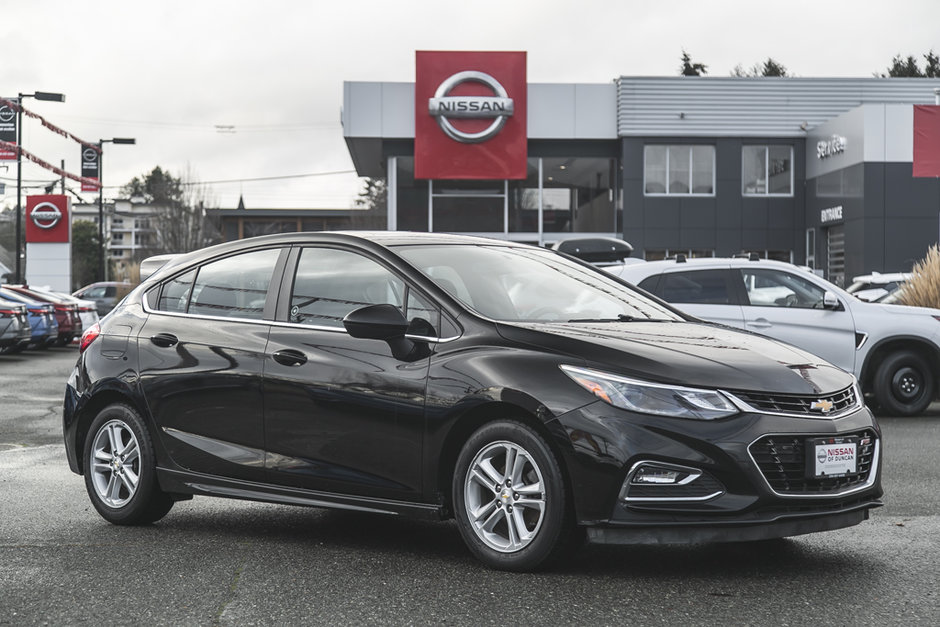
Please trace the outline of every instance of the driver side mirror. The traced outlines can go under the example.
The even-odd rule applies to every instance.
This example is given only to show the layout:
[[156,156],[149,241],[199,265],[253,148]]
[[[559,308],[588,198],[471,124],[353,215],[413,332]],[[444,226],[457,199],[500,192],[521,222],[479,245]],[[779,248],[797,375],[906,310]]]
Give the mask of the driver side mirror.
[[363,307],[351,312],[344,317],[343,325],[351,337],[363,339],[374,339],[386,341],[404,336],[408,328],[408,323],[401,311],[395,306],[388,304],[377,304]]
[[833,310],[841,310],[842,306],[840,301],[834,293],[830,291],[825,291],[823,299],[823,308]]

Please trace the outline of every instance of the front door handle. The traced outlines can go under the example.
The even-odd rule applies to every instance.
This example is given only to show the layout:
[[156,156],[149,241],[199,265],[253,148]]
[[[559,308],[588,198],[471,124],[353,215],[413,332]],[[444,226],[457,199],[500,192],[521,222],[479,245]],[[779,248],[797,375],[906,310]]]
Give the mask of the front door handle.
[[287,366],[294,367],[303,365],[307,361],[307,357],[302,352],[290,349],[285,349],[273,353],[273,359],[278,363]]
[[169,333],[158,333],[150,338],[152,343],[161,347],[171,347],[175,345],[179,342],[178,338],[174,335]]
[[747,325],[752,327],[759,328],[768,328],[774,325],[764,318],[759,318],[752,322],[747,322]]

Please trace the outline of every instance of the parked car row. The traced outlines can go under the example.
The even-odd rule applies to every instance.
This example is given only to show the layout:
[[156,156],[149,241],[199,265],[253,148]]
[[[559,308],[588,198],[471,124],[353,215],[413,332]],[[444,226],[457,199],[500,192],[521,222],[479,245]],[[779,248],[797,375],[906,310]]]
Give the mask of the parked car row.
[[0,339],[0,352],[5,353],[19,352],[27,348],[44,349],[50,346],[65,346],[81,336],[84,330],[96,324],[99,318],[95,302],[31,285],[5,285],[0,288]]

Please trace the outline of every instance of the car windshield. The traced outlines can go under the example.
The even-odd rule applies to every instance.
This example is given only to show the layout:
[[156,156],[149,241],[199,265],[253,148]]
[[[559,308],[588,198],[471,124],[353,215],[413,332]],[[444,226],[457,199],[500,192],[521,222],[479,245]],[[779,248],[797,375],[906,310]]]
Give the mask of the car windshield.
[[505,321],[610,322],[644,320],[682,321],[679,315],[656,302],[624,286],[601,271],[579,265],[553,252],[533,247],[486,245],[430,246],[402,246],[396,251],[443,289],[469,308],[491,319]]

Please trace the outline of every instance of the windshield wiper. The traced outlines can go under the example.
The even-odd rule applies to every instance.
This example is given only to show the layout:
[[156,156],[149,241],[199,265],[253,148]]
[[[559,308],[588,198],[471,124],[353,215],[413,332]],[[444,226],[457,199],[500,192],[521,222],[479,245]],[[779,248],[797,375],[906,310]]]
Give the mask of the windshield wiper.
[[618,314],[617,318],[596,318],[572,319],[567,321],[570,323],[599,323],[622,322],[647,321],[665,321],[663,320],[656,320],[649,318],[638,317],[626,314]]

